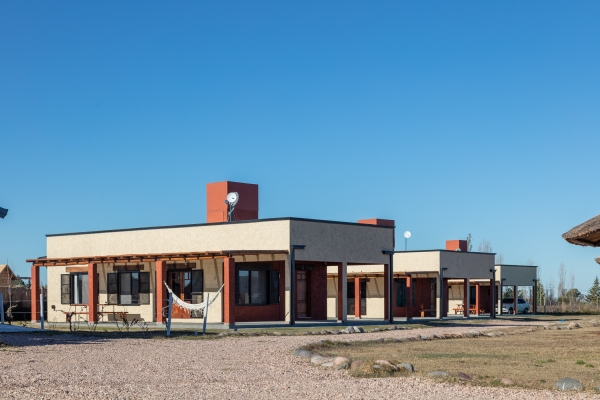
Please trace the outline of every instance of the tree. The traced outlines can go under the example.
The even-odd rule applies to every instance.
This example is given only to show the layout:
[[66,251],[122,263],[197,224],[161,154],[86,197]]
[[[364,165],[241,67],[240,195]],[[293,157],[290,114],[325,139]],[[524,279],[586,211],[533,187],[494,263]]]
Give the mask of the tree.
[[472,237],[470,233],[469,233],[467,237],[467,251],[470,252],[472,251]]
[[487,253],[492,253],[493,251],[493,249],[490,242],[488,240],[484,239],[478,246],[478,252]]
[[544,304],[545,298],[545,289],[543,284],[542,283],[541,279],[538,279],[537,284],[537,304]]
[[502,253],[500,253],[496,255],[495,260],[496,265],[500,265],[504,263],[504,257]]
[[566,278],[566,274],[565,269],[564,262],[561,261],[561,263],[559,267],[559,271],[558,273],[559,277],[557,291],[557,296],[559,299],[563,297],[564,297],[566,290],[565,291]]
[[600,282],[598,278],[598,276],[596,276],[592,286],[588,291],[587,295],[585,297],[586,301],[587,301],[594,304],[598,304],[600,301]]

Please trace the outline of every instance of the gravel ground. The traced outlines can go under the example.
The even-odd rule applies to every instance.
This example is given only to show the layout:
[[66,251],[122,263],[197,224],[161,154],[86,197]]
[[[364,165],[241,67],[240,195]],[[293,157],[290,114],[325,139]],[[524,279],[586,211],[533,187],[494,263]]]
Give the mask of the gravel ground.
[[[324,336],[283,336],[231,337],[215,340],[155,339],[85,339],[67,334],[52,336],[32,334],[0,334],[0,341],[21,347],[4,348],[0,352],[0,398],[135,398],[154,399],[177,398],[227,399],[324,398],[363,399],[397,397],[412,399],[488,399],[497,398],[520,399],[548,399],[599,398],[591,393],[562,393],[555,391],[536,391],[446,384],[415,377],[370,379],[354,379],[344,371],[324,370],[292,355],[293,349],[308,342],[320,340]],[[327,336],[331,340],[369,340],[390,337],[398,338],[420,334],[460,333],[474,329],[473,326],[411,330],[400,330],[362,334]],[[504,327],[533,325],[529,323],[497,321],[477,328],[482,331]]]

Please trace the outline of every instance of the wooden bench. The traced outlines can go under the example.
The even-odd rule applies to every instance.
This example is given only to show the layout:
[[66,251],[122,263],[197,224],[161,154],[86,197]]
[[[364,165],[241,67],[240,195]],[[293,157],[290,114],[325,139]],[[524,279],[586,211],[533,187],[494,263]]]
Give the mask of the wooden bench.
[[453,309],[455,313],[455,315],[460,313],[464,313],[464,308],[462,306],[458,306],[460,307],[454,308]]

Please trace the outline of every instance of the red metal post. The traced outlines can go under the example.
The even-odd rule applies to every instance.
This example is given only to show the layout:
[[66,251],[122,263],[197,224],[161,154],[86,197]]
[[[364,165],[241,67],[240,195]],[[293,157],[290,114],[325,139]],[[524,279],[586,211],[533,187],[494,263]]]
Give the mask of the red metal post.
[[413,296],[412,291],[413,290],[412,285],[412,278],[409,274],[406,278],[406,305],[407,321],[411,320],[413,316],[412,307],[412,300]]
[[40,322],[40,287],[39,270],[39,266],[32,266],[31,269],[31,322]]
[[355,311],[355,318],[360,319],[361,317],[361,293],[360,291],[361,287],[360,283],[360,278],[355,276],[354,281],[354,289],[355,297],[354,295]]
[[166,267],[166,261],[156,261],[156,277],[155,281],[156,297],[155,301],[156,309],[156,322],[162,323],[166,319],[163,315],[162,311],[165,306],[167,306],[168,299],[167,290],[164,284],[167,280]]
[[464,279],[463,288],[464,288],[463,293],[463,314],[466,319],[467,317],[468,319],[470,310],[469,309],[470,307],[468,303],[469,301],[469,297],[468,299],[469,293],[469,279]]
[[494,279],[490,279],[490,292],[489,296],[490,300],[489,301],[490,311],[490,315],[493,319],[494,318],[496,314],[495,307],[496,307],[495,284]]
[[224,263],[223,266],[224,270],[223,274],[224,278],[224,287],[223,291],[224,295],[224,323],[230,327],[236,324],[235,323],[235,258],[229,257],[224,259]]
[[476,310],[475,312],[477,316],[479,316],[480,304],[480,285],[481,284],[477,283],[475,285],[475,304]]

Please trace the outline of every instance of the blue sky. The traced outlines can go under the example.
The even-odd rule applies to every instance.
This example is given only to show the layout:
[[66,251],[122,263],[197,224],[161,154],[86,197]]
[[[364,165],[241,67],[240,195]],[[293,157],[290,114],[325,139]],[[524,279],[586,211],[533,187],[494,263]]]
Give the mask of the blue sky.
[[1,2],[0,7],[0,147],[2,154],[0,205],[10,209],[8,217],[0,222],[0,263],[8,260],[20,274],[30,274],[25,259],[45,255],[45,234],[51,233],[205,222],[205,183],[230,180],[260,184],[260,217],[291,216],[349,221],[374,217],[395,219],[398,233],[411,230],[410,249],[443,248],[445,240],[473,236],[475,247],[486,238],[508,263],[525,263],[529,258],[542,267],[541,279],[556,278],[560,262],[576,276],[576,287],[586,291],[600,268],[594,261],[600,250],[566,244],[560,234],[600,212],[596,200],[600,195],[594,172],[600,141],[600,4],[596,2],[352,2],[190,2],[167,3],[157,2]]

